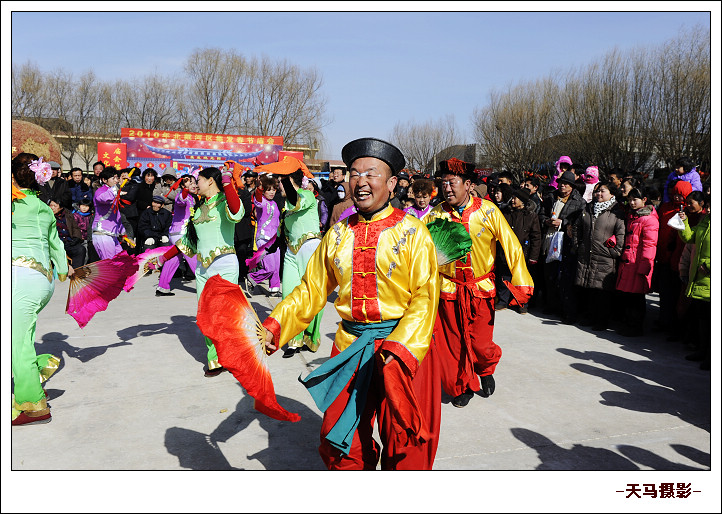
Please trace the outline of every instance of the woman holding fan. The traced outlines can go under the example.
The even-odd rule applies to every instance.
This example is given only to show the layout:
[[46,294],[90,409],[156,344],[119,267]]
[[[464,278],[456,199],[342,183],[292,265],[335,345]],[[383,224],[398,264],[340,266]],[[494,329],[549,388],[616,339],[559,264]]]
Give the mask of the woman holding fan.
[[[198,192],[203,199],[189,220],[180,238],[171,249],[158,258],[159,265],[177,256],[179,251],[188,257],[197,257],[196,274],[196,291],[199,300],[207,279],[214,275],[219,275],[237,285],[239,269],[234,246],[234,225],[243,218],[244,210],[237,192],[232,183],[232,171],[228,169],[220,170],[213,166],[200,171],[198,177]],[[206,337],[208,367],[204,375],[211,378],[225,370],[219,363],[217,353],[212,341]]]
[[31,153],[21,153],[12,160],[12,173],[14,193],[12,204],[12,316],[11,321],[12,369],[14,385],[14,396],[12,404],[12,426],[46,423],[52,420],[45,393],[41,384],[57,370],[60,359],[49,354],[37,355],[34,346],[35,329],[38,315],[49,301],[54,291],[54,278],[64,281],[74,271],[68,264],[63,244],[59,237],[54,215],[50,207],[38,198],[39,186],[45,183],[52,174],[49,164]]
[[[185,175],[180,181],[181,192],[175,196],[174,203],[173,214],[169,237],[171,244],[175,244],[181,237],[184,228],[190,218],[197,201],[198,186],[194,177],[190,175]],[[184,257],[190,269],[194,272],[197,266],[197,260],[196,256],[178,255],[171,259],[164,265],[160,275],[159,282],[156,292],[156,296],[171,296],[175,294],[170,291],[170,282],[179,266],[182,258]]]

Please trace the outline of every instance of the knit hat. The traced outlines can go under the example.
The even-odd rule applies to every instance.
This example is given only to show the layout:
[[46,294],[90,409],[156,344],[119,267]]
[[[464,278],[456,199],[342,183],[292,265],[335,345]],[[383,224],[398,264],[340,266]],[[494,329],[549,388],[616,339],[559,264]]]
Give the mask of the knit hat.
[[557,171],[560,173],[562,172],[560,165],[563,163],[565,163],[571,166],[573,165],[572,159],[568,156],[561,156],[557,162],[555,163]]
[[685,198],[693,191],[692,185],[688,182],[683,180],[678,180],[670,189],[670,196],[674,194],[678,194]]
[[589,166],[585,171],[582,177],[585,184],[596,184],[599,180],[599,171],[597,166]]

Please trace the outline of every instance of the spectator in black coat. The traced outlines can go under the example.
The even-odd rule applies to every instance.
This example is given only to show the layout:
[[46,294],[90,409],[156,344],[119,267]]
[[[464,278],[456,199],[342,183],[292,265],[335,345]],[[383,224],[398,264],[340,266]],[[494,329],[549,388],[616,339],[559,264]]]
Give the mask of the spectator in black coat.
[[46,183],[39,187],[39,199],[47,204],[52,200],[59,204],[62,208],[68,208],[72,209],[72,198],[68,182],[60,176],[60,164],[51,160],[49,163],[52,170],[52,176]]
[[141,183],[139,184],[136,199],[136,204],[139,216],[147,209],[151,206],[152,201],[155,196],[162,196],[162,192],[160,184],[157,181],[157,172],[150,168],[143,171]]
[[[511,192],[511,198],[509,202],[510,210],[504,213],[505,217],[518,239],[523,249],[527,267],[533,278],[541,248],[541,234],[538,216],[535,212],[534,204],[526,188],[514,187]],[[499,269],[498,273],[502,279],[501,284],[497,285],[497,297],[501,306],[506,307],[511,299],[511,294],[502,280],[511,281],[511,274],[504,258],[500,263],[497,255],[497,264],[504,264]],[[519,307],[518,312],[522,314],[527,314],[527,304]]]
[[[249,190],[248,185],[246,181],[246,188],[238,189],[238,194],[244,209],[244,217],[234,226],[234,246],[239,265],[239,270],[238,283],[242,285],[246,284],[245,280],[249,271],[245,261],[253,255],[254,229],[252,218],[254,211],[252,203],[252,194]],[[252,186],[252,190],[255,190],[255,181]],[[256,173],[254,172],[245,172],[248,173]]]
[[82,170],[76,167],[71,170],[70,175],[71,179],[68,184],[71,195],[71,200],[72,208],[76,209],[79,205],[82,199],[86,199],[93,200],[93,192],[91,187],[85,183]]
[[574,303],[574,282],[576,274],[576,256],[571,252],[572,241],[571,227],[586,206],[586,202],[581,195],[575,188],[576,177],[572,171],[566,170],[557,180],[558,188],[546,194],[543,198],[539,220],[544,236],[542,250],[542,259],[547,255],[551,238],[556,231],[563,231],[562,256],[562,261],[555,260],[543,263],[544,283],[543,295],[544,301],[544,313],[561,315],[563,322],[569,324],[574,322],[573,316],[576,311]]
[[139,237],[137,239],[137,246],[140,247],[142,242],[142,251],[170,244],[169,241],[169,231],[172,220],[172,214],[167,210],[162,208],[166,201],[165,197],[157,196],[151,200],[151,207],[143,211],[140,216],[138,226]]

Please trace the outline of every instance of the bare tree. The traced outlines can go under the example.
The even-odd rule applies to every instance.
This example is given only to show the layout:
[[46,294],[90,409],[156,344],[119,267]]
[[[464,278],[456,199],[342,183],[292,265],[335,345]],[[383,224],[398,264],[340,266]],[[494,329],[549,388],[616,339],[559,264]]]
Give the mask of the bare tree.
[[225,51],[215,48],[196,49],[188,58],[184,67],[185,74],[181,79],[185,87],[185,93],[182,97],[184,122],[198,131],[208,133],[226,133],[232,126],[238,112],[242,106],[241,98],[247,65],[246,59],[232,50]]
[[710,30],[696,27],[691,30],[680,32],[679,36],[669,42],[659,49],[654,60],[655,65],[649,78],[652,86],[657,95],[652,132],[660,159],[670,165],[677,157],[688,156],[709,171],[711,154],[711,77]]
[[711,143],[710,134],[711,101],[710,88],[710,31],[697,28],[655,50],[638,49],[624,53],[614,50],[579,70],[573,69],[537,82],[511,87],[502,92],[491,92],[487,106],[476,109],[472,118],[477,141],[482,144],[495,167],[518,172],[523,169],[549,166],[559,155],[568,154],[580,165],[595,164],[605,169],[620,168],[630,171],[646,170],[654,165],[656,156],[669,163],[678,156],[685,155],[704,165],[709,163]]
[[14,64],[12,66],[11,79],[11,112],[13,116],[24,118],[36,124],[41,118],[45,117],[48,109],[46,83],[45,78],[43,74],[36,65],[29,61],[21,66]]
[[322,129],[328,122],[325,115],[327,99],[321,92],[323,81],[318,71],[314,69],[302,69],[284,60],[276,62],[264,57],[252,61],[249,71],[250,79],[248,101],[245,106],[243,126],[252,133],[267,135],[280,136],[288,143],[311,145],[320,138]]
[[389,138],[391,142],[397,146],[405,156],[407,168],[417,170],[428,170],[435,166],[435,160],[442,160],[446,158],[444,151],[455,144],[459,144],[455,120],[453,115],[448,115],[437,120],[430,120],[419,123],[412,121],[396,123]]
[[534,169],[548,160],[545,148],[537,143],[546,140],[558,132],[554,111],[558,101],[559,90],[555,80],[551,78],[509,87],[504,93],[492,91],[488,105],[482,109],[476,109],[472,117],[476,139],[483,145],[494,167],[510,171],[520,180],[524,170]]

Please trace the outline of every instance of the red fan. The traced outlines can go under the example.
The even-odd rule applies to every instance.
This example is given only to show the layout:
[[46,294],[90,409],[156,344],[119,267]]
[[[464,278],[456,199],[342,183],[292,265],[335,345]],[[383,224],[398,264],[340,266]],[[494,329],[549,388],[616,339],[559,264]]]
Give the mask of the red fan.
[[138,265],[138,267],[135,273],[128,277],[123,288],[127,292],[132,290],[137,281],[143,276],[152,271],[158,269],[158,257],[162,255],[172,248],[172,246],[165,246],[148,250],[137,256],[132,257]]
[[66,312],[76,320],[80,328],[84,327],[97,312],[106,310],[108,303],[117,297],[122,290],[127,278],[137,270],[138,266],[134,259],[124,251],[112,258],[94,262],[75,269],[74,275],[70,279],[68,298],[66,305]]
[[264,330],[256,314],[239,286],[224,279],[218,275],[214,275],[205,284],[198,306],[197,323],[202,333],[212,340],[217,351],[219,363],[231,372],[249,394],[255,399],[254,406],[256,410],[274,419],[296,422],[301,419],[299,415],[286,410],[278,404],[270,373],[268,368],[264,346]]

